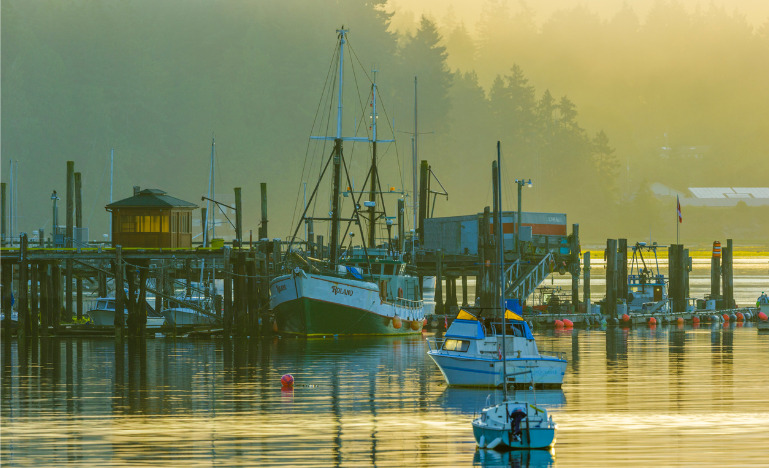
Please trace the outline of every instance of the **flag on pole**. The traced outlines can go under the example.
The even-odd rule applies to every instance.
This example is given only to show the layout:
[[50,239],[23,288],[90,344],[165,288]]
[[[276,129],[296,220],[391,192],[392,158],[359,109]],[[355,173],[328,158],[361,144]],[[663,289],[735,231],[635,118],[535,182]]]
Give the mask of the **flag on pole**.
[[681,223],[682,223],[682,215],[680,201],[678,195],[677,196],[677,208],[678,222]]

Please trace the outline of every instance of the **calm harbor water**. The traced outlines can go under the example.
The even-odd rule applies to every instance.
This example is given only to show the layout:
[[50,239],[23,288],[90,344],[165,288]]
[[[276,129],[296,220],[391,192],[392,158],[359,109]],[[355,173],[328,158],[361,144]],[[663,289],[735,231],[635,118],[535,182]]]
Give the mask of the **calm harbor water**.
[[[487,401],[501,398],[501,391],[446,388],[439,372],[427,355],[424,337],[307,340],[291,338],[263,340],[201,341],[159,338],[116,345],[111,339],[49,339],[28,350],[9,340],[2,345],[2,433],[0,454],[3,466],[140,466],[144,465],[229,466],[462,466],[503,463],[530,466],[767,466],[769,455],[769,337],[749,325],[692,329],[672,327],[596,330],[537,334],[540,348],[567,352],[569,363],[564,389],[517,394],[550,409],[560,428],[554,452],[517,452],[504,456],[477,452],[469,421]],[[294,390],[282,390],[279,381],[283,373],[292,373],[297,380]]]
[[[747,325],[669,327],[535,332],[540,349],[566,352],[569,363],[562,391],[518,392],[516,396],[549,408],[560,429],[554,451],[513,452],[505,455],[477,451],[470,422],[487,401],[501,400],[501,391],[447,388],[438,369],[427,356],[424,336],[339,339],[297,339],[189,340],[158,337],[116,345],[113,339],[67,338],[41,340],[21,348],[15,339],[4,339],[0,345],[2,367],[0,401],[0,463],[4,466],[430,466],[506,465],[511,466],[769,466],[769,335]],[[762,290],[769,290],[768,261],[735,268],[735,295],[739,305],[748,305]],[[692,276],[692,293],[709,285],[708,269],[696,266]],[[280,377],[287,372],[296,377],[294,390],[281,390]]]

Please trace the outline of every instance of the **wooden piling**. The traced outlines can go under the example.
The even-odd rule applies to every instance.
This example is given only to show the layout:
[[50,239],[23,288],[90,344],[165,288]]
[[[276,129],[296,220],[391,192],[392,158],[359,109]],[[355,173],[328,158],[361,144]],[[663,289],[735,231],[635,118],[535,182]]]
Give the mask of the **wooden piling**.
[[7,185],[4,181],[0,185],[0,223],[1,245],[5,246],[6,242],[7,231],[6,218],[6,207]]
[[492,245],[490,232],[491,210],[489,206],[485,206],[482,217],[479,220],[479,248],[481,268],[481,276],[480,281],[476,283],[476,294],[480,299],[480,306],[485,309],[494,307],[493,284],[496,282],[493,276],[493,271],[492,264],[496,263],[493,245]]
[[48,296],[49,273],[48,275],[49,266],[44,262],[38,262],[37,268],[40,291],[39,299],[40,303],[40,336],[48,336],[48,329],[50,322],[50,302]]
[[583,274],[584,278],[583,283],[583,297],[585,305],[586,312],[590,313],[591,300],[590,269],[590,252],[586,251],[583,255]]
[[434,299],[436,305],[435,308],[435,314],[440,315],[445,313],[444,309],[443,298],[443,289],[442,285],[443,279],[442,263],[443,257],[442,249],[438,249],[436,253],[436,281]]
[[689,278],[689,274],[691,270],[691,258],[689,255],[689,249],[683,249],[683,266],[682,270],[683,278],[684,295],[685,299],[690,297]]
[[115,310],[116,310],[114,323],[116,340],[121,341],[123,337],[124,317],[122,312],[124,309],[125,299],[123,279],[123,269],[122,246],[118,245],[115,248],[115,259],[113,265],[114,282],[115,292]]
[[203,247],[208,247],[210,244],[210,239],[208,239],[207,230],[208,226],[207,225],[207,208],[203,207],[201,209],[201,223],[202,231],[203,235],[201,241]]
[[268,238],[268,231],[267,227],[268,223],[267,210],[267,183],[260,183],[261,201],[261,221],[259,229],[259,238],[262,239]]
[[612,317],[616,317],[617,313],[617,239],[607,239],[606,272],[606,314]]
[[579,312],[579,290],[580,270],[579,263],[580,259],[579,254],[579,224],[572,224],[572,232],[570,250],[570,270],[572,282],[572,306],[575,312]]
[[683,269],[684,271],[684,257],[682,244],[673,244],[668,248],[669,270],[669,295],[672,300],[672,312],[684,312],[686,309],[686,304],[684,278]]
[[628,295],[628,263],[627,258],[628,254],[627,239],[622,238],[618,240],[617,274],[618,272],[617,287],[617,297],[627,303]]
[[39,328],[39,298],[38,277],[39,279],[38,270],[38,265],[32,262],[29,269],[30,273],[30,307],[29,322],[30,336],[37,336]]
[[713,244],[713,251],[711,259],[711,290],[710,297],[715,300],[721,297],[721,292],[720,288],[721,280],[721,249],[720,242],[716,241]]
[[232,328],[232,307],[231,284],[232,275],[230,269],[230,247],[226,246],[223,249],[223,275],[224,291],[223,304],[224,308],[223,321],[224,335],[227,337],[231,336]]
[[242,206],[241,191],[241,187],[234,187],[235,205],[235,216],[236,220],[235,225],[235,238],[237,241],[237,245],[239,248],[242,244]]
[[722,249],[722,260],[723,302],[725,308],[733,308],[735,305],[734,299],[733,278],[733,239],[727,239],[727,246]]
[[6,334],[6,337],[10,336],[11,330],[12,319],[11,315],[12,311],[12,282],[13,276],[12,272],[13,266],[9,265],[0,270],[0,276],[2,283],[2,299],[1,297],[2,310],[4,314],[4,319],[2,325],[4,334]]
[[428,216],[428,212],[427,207],[428,203],[429,181],[429,168],[427,160],[421,160],[420,169],[420,179],[418,215],[418,232],[417,232],[420,243],[420,245],[424,245],[424,221]]
[[63,295],[62,280],[62,274],[60,266],[55,261],[52,265],[51,278],[53,295],[52,293],[53,307],[52,306],[53,315],[53,319],[51,324],[55,333],[58,333],[63,318],[62,315]]
[[468,303],[468,282],[467,275],[462,275],[461,279],[462,289],[462,306],[466,308],[469,304]]

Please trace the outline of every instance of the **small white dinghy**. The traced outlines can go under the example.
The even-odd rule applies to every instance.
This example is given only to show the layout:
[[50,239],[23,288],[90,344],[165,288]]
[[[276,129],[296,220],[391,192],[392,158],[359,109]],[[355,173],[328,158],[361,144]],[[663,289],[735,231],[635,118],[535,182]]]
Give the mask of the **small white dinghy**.
[[479,417],[472,422],[474,436],[480,448],[501,451],[521,449],[547,449],[553,447],[556,441],[557,426],[545,410],[527,402],[508,401],[484,408]]

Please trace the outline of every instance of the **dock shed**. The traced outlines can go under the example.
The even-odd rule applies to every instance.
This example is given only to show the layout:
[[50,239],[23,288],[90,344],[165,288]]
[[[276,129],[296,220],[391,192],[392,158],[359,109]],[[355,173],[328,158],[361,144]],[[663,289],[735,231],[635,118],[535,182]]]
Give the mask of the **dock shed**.
[[168,195],[164,190],[152,189],[139,190],[139,187],[134,187],[134,196],[108,204],[105,209],[111,213],[112,219],[112,246],[120,245],[125,247],[164,248],[190,248],[192,244],[192,211],[199,207],[194,204]]

